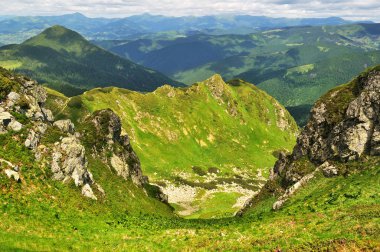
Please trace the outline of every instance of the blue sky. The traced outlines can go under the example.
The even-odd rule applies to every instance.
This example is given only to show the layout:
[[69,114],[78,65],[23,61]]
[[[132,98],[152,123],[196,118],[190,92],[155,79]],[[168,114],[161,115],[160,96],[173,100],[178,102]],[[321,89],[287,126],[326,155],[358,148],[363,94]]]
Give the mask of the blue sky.
[[277,17],[320,17],[339,16],[347,19],[358,20],[371,20],[380,22],[380,0],[321,0],[317,1],[297,0],[227,0],[223,1],[217,0],[67,0],[63,1],[53,0],[1,0],[0,15],[55,15],[76,12],[80,12],[91,17],[122,17],[144,13],[159,14],[171,16],[181,16],[192,15],[199,16],[204,15],[227,14],[240,14],[263,15]]

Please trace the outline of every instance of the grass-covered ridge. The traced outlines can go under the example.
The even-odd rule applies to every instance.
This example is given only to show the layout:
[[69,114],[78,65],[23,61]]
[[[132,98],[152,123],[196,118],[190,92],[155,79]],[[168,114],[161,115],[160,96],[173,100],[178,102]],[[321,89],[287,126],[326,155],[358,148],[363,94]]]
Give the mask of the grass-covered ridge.
[[[174,186],[189,186],[198,189],[191,196],[196,204],[187,206],[190,212],[196,214],[204,200],[212,200],[214,193],[232,193],[234,200],[222,201],[219,212],[228,211],[230,216],[260,186],[272,167],[280,150],[289,150],[293,147],[298,130],[295,122],[286,110],[273,98],[253,85],[237,79],[228,84],[216,75],[209,79],[186,88],[161,87],[150,93],[141,93],[112,87],[92,90],[66,101],[59,97],[51,94],[56,106],[61,104],[62,108],[57,117],[69,116],[74,120],[80,120],[87,114],[101,109],[110,108],[121,117],[123,130],[129,135],[134,148],[140,159],[144,173],[148,175],[153,182],[167,188]],[[203,212],[202,217],[210,217],[218,215]],[[239,204],[233,207],[239,197]],[[182,212],[180,206],[177,211]]]

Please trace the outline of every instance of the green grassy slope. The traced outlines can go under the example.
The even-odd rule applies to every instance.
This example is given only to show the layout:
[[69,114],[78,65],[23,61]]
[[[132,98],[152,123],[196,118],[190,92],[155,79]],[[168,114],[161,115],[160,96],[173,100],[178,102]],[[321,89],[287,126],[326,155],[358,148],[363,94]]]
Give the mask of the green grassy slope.
[[37,80],[41,83],[45,84],[68,95],[75,95],[83,92],[84,90],[96,87],[109,86],[117,86],[142,91],[150,91],[164,84],[180,85],[179,83],[172,80],[162,74],[135,64],[128,60],[121,58],[98,47],[93,45],[87,41],[77,33],[60,26],[55,26],[45,30],[45,31],[19,45],[11,45],[0,48],[0,65],[9,69],[14,69],[18,72],[25,74]]
[[[261,183],[256,179],[257,175],[267,177],[269,169],[274,164],[278,150],[288,150],[294,145],[297,126],[286,110],[274,99],[251,84],[238,80],[227,84],[217,75],[208,80],[195,84],[191,87],[179,89],[165,86],[146,94],[115,88],[95,89],[87,92],[81,96],[72,98],[69,102],[60,97],[54,97],[55,104],[64,108],[54,111],[60,113],[57,118],[69,116],[74,120],[80,120],[87,113],[106,108],[112,108],[122,119],[123,129],[129,135],[142,164],[143,169],[153,182],[168,188],[172,185],[187,185],[197,189],[193,208],[194,216],[217,216],[224,213],[233,214],[239,207],[232,207],[242,195],[236,188],[229,191],[223,187],[231,186],[235,183],[244,190],[243,194],[256,191]],[[204,199],[217,201],[222,205],[213,213],[202,213]],[[224,193],[231,193],[232,197],[230,201],[224,201],[224,194],[215,194],[216,198],[209,196],[209,191],[214,189]]]
[[279,211],[274,212],[270,210],[275,198],[269,198],[257,205],[244,218],[230,218],[218,220],[186,220],[146,215],[135,216],[123,214],[106,218],[86,211],[76,212],[71,208],[62,209],[57,216],[55,208],[48,212],[40,210],[46,201],[34,202],[38,207],[38,211],[31,211],[30,204],[16,211],[18,203],[1,209],[0,222],[0,248],[4,251],[12,251],[16,249],[37,250],[73,250],[86,251],[90,250],[105,251],[112,249],[116,251],[140,251],[229,250],[272,251],[277,249],[288,251],[377,251],[380,247],[380,193],[378,185],[380,181],[380,162],[372,159],[373,165],[352,173],[347,177],[326,178],[322,176],[318,176],[302,189]]

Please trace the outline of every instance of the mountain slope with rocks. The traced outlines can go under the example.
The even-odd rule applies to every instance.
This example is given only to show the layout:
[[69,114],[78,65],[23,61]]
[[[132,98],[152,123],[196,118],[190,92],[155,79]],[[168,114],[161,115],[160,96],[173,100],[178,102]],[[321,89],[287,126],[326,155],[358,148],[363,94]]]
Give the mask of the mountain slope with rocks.
[[[289,149],[294,145],[298,127],[287,111],[276,100],[254,86],[241,80],[235,80],[227,83],[217,74],[206,80],[185,88],[175,88],[165,85],[149,93],[141,93],[113,87],[90,90],[79,96],[68,99],[56,94],[51,93],[50,106],[58,118],[65,119],[69,118],[74,122],[80,122],[89,114],[98,110],[111,108],[121,118],[122,130],[128,134],[143,165],[145,174],[168,195],[170,201],[180,215],[195,218],[204,218],[230,216],[242,206],[246,200],[256,193],[269,175],[268,171],[273,165],[279,152]],[[111,159],[116,164],[118,159]]]
[[366,71],[349,83],[333,89],[319,99],[312,109],[309,121],[298,137],[296,145],[291,154],[281,153],[272,171],[270,178],[259,195],[250,202],[239,214],[243,214],[247,210],[249,205],[253,205],[266,195],[275,195],[279,198],[273,205],[273,209],[278,210],[294,195],[312,179],[322,176],[329,178],[339,176],[349,176],[367,169],[372,169],[380,164],[379,154],[380,142],[380,67],[378,66]]
[[[201,219],[183,219],[173,215],[172,209],[160,201],[166,201],[165,197],[157,187],[150,185],[142,174],[139,160],[136,155],[141,152],[134,136],[129,134],[125,122],[109,109],[91,110],[86,103],[93,98],[115,98],[116,91],[126,95],[138,95],[138,100],[149,99],[151,106],[153,94],[137,94],[131,91],[112,88],[94,90],[79,97],[68,98],[53,90],[44,90],[33,81],[0,69],[0,105],[1,109],[0,162],[0,251],[26,250],[31,251],[157,251],[213,251],[218,250],[251,251],[376,251],[380,246],[380,159],[372,150],[376,148],[376,134],[370,133],[368,138],[362,138],[363,134],[357,134],[363,142],[371,143],[359,154],[362,149],[345,143],[353,142],[349,132],[342,132],[337,145],[342,155],[327,149],[324,156],[315,155],[314,148],[328,148],[320,143],[336,138],[335,131],[317,131],[315,135],[300,135],[296,150],[305,150],[305,156],[292,160],[297,154],[275,154],[280,156],[275,171],[241,218]],[[379,72],[379,67],[364,74],[352,83],[334,90],[320,100],[316,107],[326,105],[326,110],[314,110],[313,118],[307,127],[318,129],[325,127],[362,129],[358,125],[369,122],[370,129],[377,125],[378,109],[377,89]],[[268,99],[272,105],[277,103],[249,84],[237,80],[226,85],[216,76],[192,88],[179,90],[166,87],[156,91],[166,99],[178,97],[183,104],[186,91],[207,90],[209,100],[215,99],[226,115],[239,115],[242,111],[239,105],[237,110],[228,109],[227,95],[244,94],[255,102]],[[226,174],[217,167],[211,167],[206,172],[204,167],[193,167],[196,179],[223,178]],[[203,205],[213,214],[223,202],[228,202],[232,198],[219,192]],[[232,180],[224,180],[226,190],[231,190],[236,182],[247,188],[252,181],[242,184],[247,175],[236,167],[232,171],[241,173]],[[273,117],[272,125],[289,130],[283,120],[277,120]],[[228,154],[228,149],[219,148],[220,152]],[[145,171],[145,159],[141,159],[141,164]],[[190,193],[192,188],[187,181],[187,188]],[[203,181],[193,181],[199,187]],[[198,109],[199,118],[205,118]],[[160,185],[168,190],[173,187]],[[281,172],[280,166],[286,163]],[[309,139],[307,145],[303,139]],[[132,151],[131,142],[136,151]]]
[[[130,143],[127,135],[121,133],[121,126],[120,119],[112,110],[102,110],[92,113],[80,124],[75,124],[68,119],[64,120],[55,120],[52,112],[44,106],[48,95],[44,88],[28,78],[10,73],[4,69],[0,68],[0,137],[3,148],[0,152],[1,199],[5,208],[15,200],[24,200],[27,205],[41,194],[45,195],[49,198],[59,199],[63,202],[67,201],[65,194],[71,195],[76,205],[71,208],[74,212],[80,209],[84,210],[92,205],[91,201],[99,201],[98,211],[115,208],[116,209],[141,212],[140,206],[144,206],[146,212],[154,210],[164,215],[171,215],[171,209],[165,203],[167,199],[160,189],[149,184],[147,177],[143,176],[139,160]],[[131,204],[131,198],[135,199],[135,203]],[[123,202],[129,203],[123,206],[119,206]],[[118,183],[117,187],[112,183]],[[54,187],[57,191],[50,189]],[[63,205],[58,207],[68,207]]]

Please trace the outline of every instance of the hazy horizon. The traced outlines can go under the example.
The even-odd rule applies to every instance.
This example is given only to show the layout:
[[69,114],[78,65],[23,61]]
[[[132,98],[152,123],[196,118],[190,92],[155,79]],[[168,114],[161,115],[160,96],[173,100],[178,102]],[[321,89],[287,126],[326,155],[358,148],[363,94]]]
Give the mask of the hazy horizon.
[[380,22],[380,2],[376,0],[358,1],[360,0],[325,0],[306,2],[299,0],[259,0],[253,3],[247,0],[229,0],[225,1],[213,0],[206,0],[201,2],[190,0],[166,0],[158,2],[150,0],[81,0],[68,0],[64,2],[56,0],[45,1],[43,0],[15,0],[17,1],[4,0],[2,8],[0,11],[0,16],[52,16],[76,13],[80,13],[89,17],[94,17],[117,18],[143,14],[171,16],[203,16],[226,15],[239,15],[266,16],[276,18],[316,18],[339,17],[347,20],[360,21],[369,21]]

